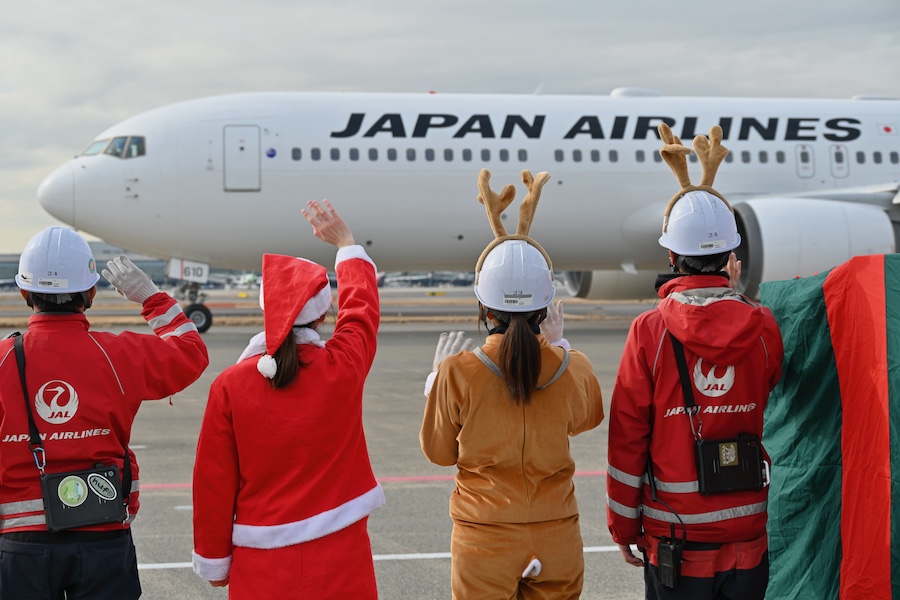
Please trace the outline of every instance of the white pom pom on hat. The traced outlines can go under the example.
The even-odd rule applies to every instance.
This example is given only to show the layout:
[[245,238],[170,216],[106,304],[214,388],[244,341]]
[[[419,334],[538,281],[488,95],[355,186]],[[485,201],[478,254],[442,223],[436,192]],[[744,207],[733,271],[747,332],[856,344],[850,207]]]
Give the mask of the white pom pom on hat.
[[266,337],[266,354],[259,359],[257,366],[260,373],[269,379],[273,379],[277,371],[277,364],[272,356],[287,337],[294,325],[302,325],[313,322],[326,313],[331,304],[331,292],[326,270],[323,266],[306,259],[274,254],[263,254],[262,283],[260,287],[260,306],[263,311]]

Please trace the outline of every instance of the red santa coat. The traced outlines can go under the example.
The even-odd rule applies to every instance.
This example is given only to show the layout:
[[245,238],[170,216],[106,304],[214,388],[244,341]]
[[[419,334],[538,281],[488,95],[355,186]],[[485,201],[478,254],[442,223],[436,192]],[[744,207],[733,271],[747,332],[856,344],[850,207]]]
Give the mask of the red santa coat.
[[[128,332],[117,334],[91,331],[84,313],[36,313],[30,319],[23,339],[26,362],[26,381],[32,401],[31,408],[46,454],[46,473],[86,469],[97,463],[118,465],[121,471],[133,421],[143,400],[163,398],[175,394],[194,382],[208,365],[207,350],[194,323],[187,318],[173,297],[159,292],[146,300],[141,311],[156,336]],[[0,342],[0,533],[47,530],[38,473],[29,444],[29,424],[11,338]],[[129,449],[132,477],[127,520],[130,524],[139,510],[139,473],[135,456]],[[123,528],[116,523],[83,528],[98,531]]]
[[[213,582],[230,576],[233,547],[264,549],[283,548],[322,538],[356,523],[384,504],[383,490],[375,480],[369,460],[362,423],[362,399],[365,380],[374,359],[380,308],[374,267],[359,245],[339,249],[336,270],[338,281],[338,313],[334,333],[324,346],[308,343],[297,345],[302,366],[295,380],[285,388],[275,390],[257,370],[257,357],[249,358],[223,371],[212,385],[200,433],[193,480],[194,532],[194,571]],[[264,570],[294,568],[289,561],[279,561],[273,555]],[[257,571],[262,585],[267,572]]]
[[645,473],[648,459],[652,459],[659,498],[680,515],[687,527],[687,539],[699,542],[727,542],[750,541],[766,534],[767,489],[702,496],[698,489],[693,436],[685,405],[673,347],[666,332],[670,332],[683,343],[695,401],[699,408],[703,439],[731,438],[743,432],[762,436],[763,414],[769,393],[780,377],[784,345],[771,311],[733,293],[725,277],[717,275],[692,275],[672,279],[658,290],[662,299],[656,309],[643,314],[633,321],[623,352],[612,397],[610,412],[607,489],[609,530],[616,544],[638,543],[642,528],[647,536],[668,536],[673,522],[680,537],[683,531],[678,520],[661,502],[653,502]]

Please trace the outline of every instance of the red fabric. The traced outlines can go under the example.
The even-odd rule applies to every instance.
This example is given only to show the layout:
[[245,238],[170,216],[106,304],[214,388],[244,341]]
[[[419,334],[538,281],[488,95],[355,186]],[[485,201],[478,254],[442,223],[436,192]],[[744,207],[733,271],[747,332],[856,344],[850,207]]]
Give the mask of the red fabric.
[[[123,465],[125,446],[130,440],[132,423],[143,400],[167,397],[180,391],[196,380],[208,365],[207,349],[194,325],[180,310],[170,318],[164,315],[178,303],[167,294],[158,293],[145,300],[142,314],[146,320],[159,319],[154,335],[127,332],[119,334],[92,331],[84,314],[36,314],[31,317],[24,338],[27,383],[32,399],[40,393],[48,404],[56,397],[57,410],[73,414],[67,422],[52,423],[33,413],[37,427],[44,439],[48,473],[90,468],[96,463]],[[27,441],[29,428],[13,347],[13,339],[0,340],[0,505],[42,499],[39,476]],[[46,530],[46,524],[13,527],[8,525],[16,515],[6,515],[0,522],[1,531]],[[131,494],[129,512],[134,515],[139,507],[138,492]],[[139,481],[138,464],[130,450],[133,481]],[[105,530],[122,528],[120,523],[84,529]],[[42,515],[43,510],[17,516]],[[77,408],[69,390],[77,394]]]
[[[276,390],[256,372],[256,358],[247,359],[223,371],[213,382],[199,437],[193,480],[195,553],[203,560],[225,559],[232,554],[233,524],[259,527],[295,524],[335,509],[373,490],[377,485],[370,465],[363,428],[362,407],[364,383],[376,353],[377,331],[380,317],[379,298],[373,265],[365,260],[353,259],[338,263],[338,311],[336,328],[324,348],[306,343],[298,346],[299,358],[304,365],[291,385]],[[257,573],[261,581],[274,569],[272,564]]]
[[841,450],[842,456],[841,545],[844,549],[841,562],[840,598],[891,598],[891,494],[890,439],[886,311],[884,281],[884,256],[878,255],[855,258],[831,271],[823,285],[826,309],[838,373],[842,406]]
[[268,355],[273,356],[284,340],[307,301],[314,297],[320,290],[329,285],[326,269],[322,266],[304,259],[274,254],[264,254],[262,264],[262,279],[265,290],[264,303],[265,301],[264,317],[266,336],[266,350]]
[[252,600],[288,598],[298,600],[375,600],[378,596],[372,552],[367,529],[367,518],[326,537],[301,544],[275,549],[235,548],[228,595],[229,600]]
[[[768,309],[740,299],[718,300],[702,306],[680,302],[672,293],[704,288],[726,288],[727,278],[696,275],[676,278],[660,288],[660,305],[634,319],[626,341],[611,402],[609,432],[607,490],[609,499],[608,526],[615,543],[635,544],[643,529],[649,536],[668,536],[671,524],[648,515],[646,507],[672,517],[666,506],[651,499],[649,485],[636,483],[645,473],[648,457],[652,457],[656,478],[673,485],[697,481],[693,436],[688,416],[684,413],[684,399],[672,344],[666,333],[670,330],[683,344],[695,402],[700,407],[703,439],[729,438],[744,432],[762,436],[763,415],[768,395],[780,377],[783,348],[778,326]],[[767,501],[767,489],[704,496],[696,492],[676,493],[659,490],[658,497],[682,517],[759,505]],[[687,538],[693,541],[724,542],[754,540],[765,533],[766,515],[765,510],[755,514],[687,525]],[[693,372],[701,358],[699,379]],[[725,384],[733,367],[733,384]],[[676,521],[679,537],[683,533]]]

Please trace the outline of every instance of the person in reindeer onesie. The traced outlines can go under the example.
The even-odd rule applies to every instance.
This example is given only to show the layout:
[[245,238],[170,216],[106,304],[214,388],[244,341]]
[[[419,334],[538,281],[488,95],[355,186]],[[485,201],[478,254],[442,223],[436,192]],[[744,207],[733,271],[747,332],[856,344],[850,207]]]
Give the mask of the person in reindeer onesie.
[[326,344],[316,332],[331,305],[331,291],[325,268],[306,259],[264,254],[260,303],[264,313],[265,331],[253,338],[238,363],[223,371],[213,382],[199,437],[193,481],[194,513],[194,571],[215,586],[229,585],[229,598],[236,600],[268,598],[375,599],[377,591],[366,517],[386,502],[371,469],[362,423],[362,402],[364,383],[375,356],[380,312],[375,266],[327,200],[323,206],[311,201],[303,212],[317,237],[337,247],[338,310],[334,332]]
[[[452,598],[466,600],[481,598],[569,599],[580,597],[583,584],[583,546],[572,477],[576,466],[569,451],[569,437],[597,427],[603,417],[601,390],[590,362],[584,354],[570,349],[562,336],[562,306],[551,307],[555,292],[551,262],[545,251],[528,234],[541,190],[550,174],[522,172],[528,193],[522,205],[516,235],[507,235],[500,216],[516,194],[513,185],[506,186],[499,195],[489,189],[490,172],[482,170],[479,178],[480,200],[485,206],[496,238],[484,251],[476,266],[475,294],[479,302],[479,317],[489,331],[485,344],[471,352],[460,331],[440,335],[432,371],[426,382],[427,401],[419,439],[425,456],[434,464],[457,467],[456,488],[450,499],[452,572],[451,579]],[[550,308],[552,327],[540,330]]]

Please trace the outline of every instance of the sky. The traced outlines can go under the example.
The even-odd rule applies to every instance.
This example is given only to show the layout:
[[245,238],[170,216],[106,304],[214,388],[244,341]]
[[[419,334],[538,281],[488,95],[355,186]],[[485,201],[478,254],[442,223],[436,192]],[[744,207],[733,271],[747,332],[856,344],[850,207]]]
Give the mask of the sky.
[[43,211],[35,194],[40,183],[55,167],[84,150],[97,134],[127,117],[173,102],[217,94],[256,91],[410,92],[607,95],[617,87],[645,87],[673,96],[718,96],[848,98],[858,94],[900,97],[900,3],[896,0],[758,0],[754,2],[643,0],[452,0],[357,0],[155,0],[151,2],[83,0],[0,1],[0,253],[19,253],[34,233],[58,222]]

